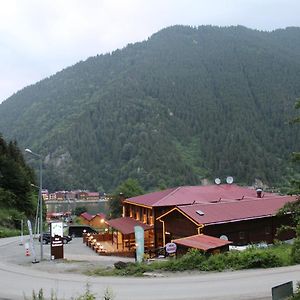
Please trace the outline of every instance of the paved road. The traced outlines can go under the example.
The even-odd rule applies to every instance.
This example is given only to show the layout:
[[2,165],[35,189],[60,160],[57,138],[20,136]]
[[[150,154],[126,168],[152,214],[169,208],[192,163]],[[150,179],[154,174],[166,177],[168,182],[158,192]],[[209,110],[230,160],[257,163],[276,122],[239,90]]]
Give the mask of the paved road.
[[[24,299],[24,293],[29,297],[33,290],[37,291],[42,288],[46,296],[50,297],[52,291],[61,299],[68,299],[76,297],[84,293],[87,284],[89,284],[91,291],[97,294],[99,300],[103,298],[104,290],[108,287],[112,289],[115,295],[115,300],[151,300],[155,299],[164,300],[176,300],[183,299],[187,300],[204,299],[216,300],[255,299],[271,299],[271,287],[291,280],[295,283],[300,280],[300,265],[296,266],[272,269],[244,271],[172,276],[163,278],[134,278],[90,277],[72,273],[71,268],[69,273],[59,273],[48,267],[56,262],[46,261],[39,264],[31,264],[31,258],[24,255],[24,248],[18,245],[18,239],[1,239],[0,244],[0,299]],[[66,257],[75,257],[85,259],[94,264],[99,263],[102,258],[97,256],[78,240],[65,247]],[[113,262],[105,260],[106,265]],[[45,252],[49,251],[46,245]]]

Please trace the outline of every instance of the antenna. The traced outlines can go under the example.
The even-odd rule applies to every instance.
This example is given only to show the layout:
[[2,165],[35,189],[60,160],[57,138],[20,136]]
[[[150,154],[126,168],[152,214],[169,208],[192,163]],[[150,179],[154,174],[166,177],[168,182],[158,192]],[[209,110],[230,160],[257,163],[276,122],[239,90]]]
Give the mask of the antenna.
[[215,184],[219,185],[221,182],[220,178],[215,178],[214,182],[215,180]]
[[232,176],[228,176],[226,179],[227,184],[232,184],[233,182],[233,177]]
[[222,235],[219,237],[221,240],[228,241],[228,237],[225,235]]

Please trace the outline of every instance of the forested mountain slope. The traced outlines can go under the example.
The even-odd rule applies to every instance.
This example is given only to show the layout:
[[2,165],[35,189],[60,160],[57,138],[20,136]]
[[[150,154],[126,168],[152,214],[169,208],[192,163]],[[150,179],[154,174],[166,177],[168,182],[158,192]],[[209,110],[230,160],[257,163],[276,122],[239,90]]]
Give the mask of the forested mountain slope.
[[109,54],[92,57],[18,92],[0,105],[0,131],[6,137],[17,140],[20,145],[31,148],[45,156],[45,187],[52,189],[86,188],[110,191],[121,181],[129,177],[137,178],[146,190],[164,186],[172,186],[188,184],[199,184],[202,178],[234,176],[236,181],[251,184],[256,177],[271,185],[275,185],[288,173],[287,162],[292,151],[300,148],[298,128],[288,125],[294,114],[294,103],[300,96],[300,28],[294,28],[265,32],[251,30],[241,26],[224,28],[208,26],[193,28],[185,26],[173,26],[160,31],[144,42],[133,44]]

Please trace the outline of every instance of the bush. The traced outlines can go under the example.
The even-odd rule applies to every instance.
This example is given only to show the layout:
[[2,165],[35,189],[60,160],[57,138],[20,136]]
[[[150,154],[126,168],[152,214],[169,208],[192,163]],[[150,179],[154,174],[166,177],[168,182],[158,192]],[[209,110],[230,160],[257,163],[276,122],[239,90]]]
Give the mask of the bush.
[[226,256],[222,254],[218,254],[216,255],[212,255],[201,265],[200,270],[205,271],[221,271],[227,268],[228,268]]
[[298,225],[296,229],[296,239],[294,241],[291,252],[291,258],[293,263],[300,263],[300,225]]
[[193,249],[189,249],[189,250],[186,254],[181,257],[177,259],[171,259],[165,263],[163,264],[162,269],[170,271],[182,271],[187,270],[200,269],[202,264],[206,259],[205,255],[201,252],[199,250]]
[[246,268],[266,268],[277,267],[281,265],[280,261],[278,257],[272,253],[268,252],[255,252],[253,253],[249,253],[249,254],[246,258],[244,266]]
[[16,236],[20,235],[20,231],[16,229],[13,229],[0,226],[0,238],[9,237]]
[[291,245],[282,244],[264,249],[253,247],[244,251],[231,251],[214,255],[208,255],[200,251],[191,248],[185,255],[177,258],[170,258],[166,261],[156,261],[150,264],[140,263],[132,263],[122,264],[121,268],[117,269],[119,266],[118,264],[115,269],[97,269],[90,272],[89,275],[102,275],[133,276],[141,276],[143,273],[157,270],[172,271],[198,270],[201,271],[220,271],[228,269],[234,270],[254,268],[268,268],[288,265],[290,262]]

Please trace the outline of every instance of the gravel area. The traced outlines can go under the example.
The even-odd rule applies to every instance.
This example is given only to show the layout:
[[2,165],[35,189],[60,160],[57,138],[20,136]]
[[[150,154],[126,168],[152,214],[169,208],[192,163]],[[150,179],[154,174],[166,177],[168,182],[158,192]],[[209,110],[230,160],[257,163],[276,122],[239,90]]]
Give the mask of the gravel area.
[[[112,267],[114,263],[121,260],[125,262],[134,261],[132,258],[127,258],[111,256],[100,256],[93,251],[82,242],[82,238],[75,238],[70,242],[64,246],[64,259],[51,260],[50,255],[50,245],[43,245],[43,253],[44,259],[38,263],[32,263],[36,260],[40,260],[40,254],[41,250],[40,243],[36,240],[34,240],[34,249],[29,249],[30,256],[26,256],[26,251],[25,246],[27,242],[29,245],[29,237],[27,236],[23,238],[23,243],[21,243],[20,237],[8,238],[0,239],[0,246],[2,250],[0,256],[1,261],[7,264],[12,264],[24,266],[51,273],[64,273],[68,272],[75,273],[83,273],[88,270],[96,268],[103,268]],[[36,257],[34,256],[34,252],[36,253]]]

